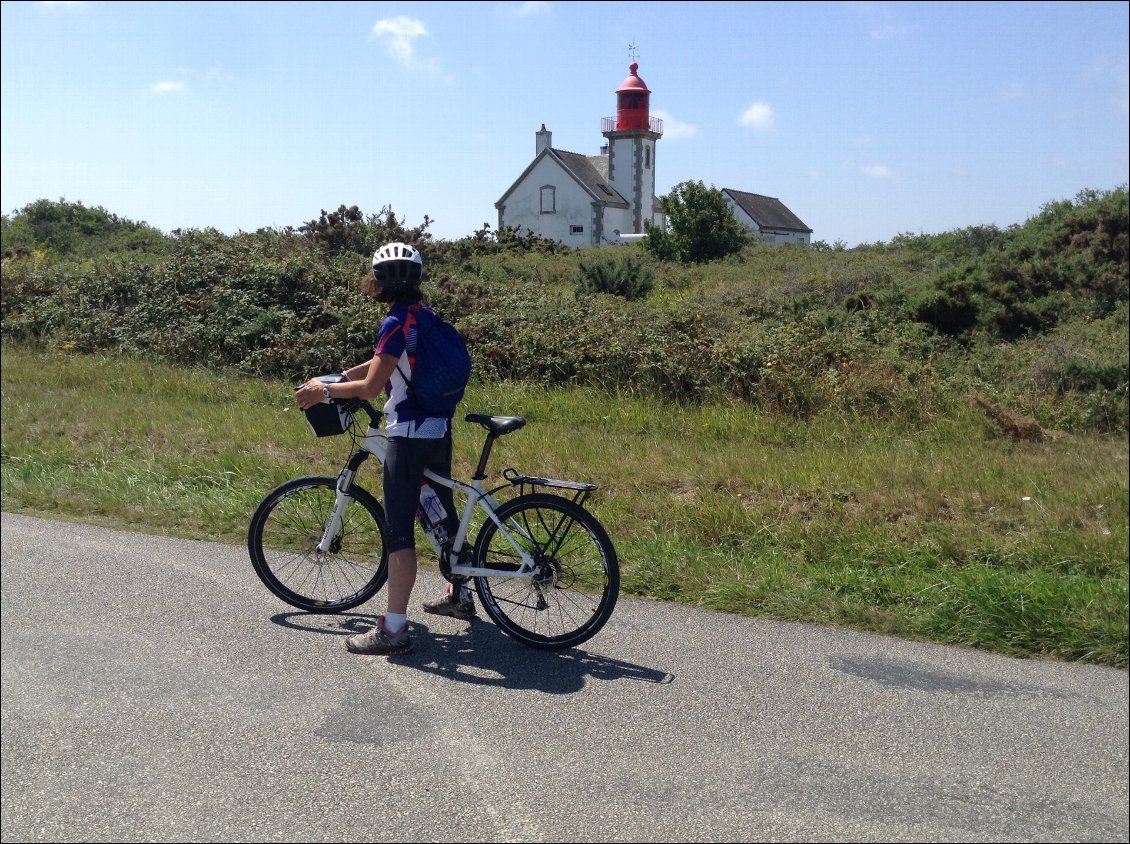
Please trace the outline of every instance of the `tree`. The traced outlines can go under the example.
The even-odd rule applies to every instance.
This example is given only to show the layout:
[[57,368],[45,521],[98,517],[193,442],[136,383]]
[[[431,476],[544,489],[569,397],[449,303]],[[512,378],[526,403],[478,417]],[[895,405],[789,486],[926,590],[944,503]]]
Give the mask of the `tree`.
[[347,207],[342,203],[336,211],[328,212],[323,209],[319,219],[309,221],[298,228],[298,232],[322,246],[332,255],[340,255],[348,252],[369,255],[382,244],[390,242],[402,242],[411,244],[425,251],[433,236],[426,231],[432,222],[426,214],[421,224],[413,228],[406,228],[403,218],[398,218],[390,206],[383,207],[379,213],[366,217],[356,205]]
[[649,221],[645,223],[644,247],[653,255],[662,260],[672,260],[684,263],[700,263],[722,258],[739,251],[749,242],[750,237],[733,216],[722,192],[714,187],[706,188],[701,181],[687,181],[676,185],[662,201],[668,220],[668,229],[664,230]]

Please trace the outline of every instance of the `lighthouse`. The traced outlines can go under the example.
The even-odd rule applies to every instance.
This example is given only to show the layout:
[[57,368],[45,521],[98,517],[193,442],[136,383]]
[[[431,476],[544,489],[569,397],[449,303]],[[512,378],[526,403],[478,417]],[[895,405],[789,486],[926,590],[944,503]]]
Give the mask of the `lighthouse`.
[[605,139],[598,156],[572,152],[553,146],[553,135],[543,122],[535,135],[534,159],[496,203],[499,230],[511,228],[578,247],[643,239],[645,222],[662,226],[666,218],[655,196],[655,143],[662,135],[662,121],[650,116],[650,91],[638,74],[638,64],[632,60],[628,74],[616,92],[616,116],[602,119],[602,133]]
[[655,221],[658,209],[654,208],[655,198],[655,156],[657,140],[662,137],[662,121],[650,116],[650,91],[644,81],[638,74],[638,63],[634,61],[629,65],[629,74],[616,90],[616,117],[602,119],[602,134],[608,141],[608,181],[628,201],[632,210],[632,231],[643,232],[644,221]]
[[[587,155],[553,147],[553,135],[543,122],[535,135],[535,158],[496,202],[499,232],[507,228],[579,247],[635,242],[645,238],[647,222],[664,229],[667,217],[656,195],[656,143],[663,135],[663,121],[650,115],[650,91],[640,74],[633,47],[629,73],[616,90],[616,116],[601,119],[604,141],[598,155]],[[776,198],[726,189],[726,194],[739,223],[751,230],[763,243],[809,243],[812,231]]]

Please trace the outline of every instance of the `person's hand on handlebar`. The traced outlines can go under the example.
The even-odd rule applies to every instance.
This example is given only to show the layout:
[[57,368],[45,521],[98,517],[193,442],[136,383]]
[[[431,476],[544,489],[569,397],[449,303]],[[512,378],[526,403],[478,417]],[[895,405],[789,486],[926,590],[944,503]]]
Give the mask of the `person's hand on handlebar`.
[[315,379],[311,379],[299,387],[294,394],[298,407],[304,411],[322,402],[331,400],[332,396],[328,395],[330,385]]

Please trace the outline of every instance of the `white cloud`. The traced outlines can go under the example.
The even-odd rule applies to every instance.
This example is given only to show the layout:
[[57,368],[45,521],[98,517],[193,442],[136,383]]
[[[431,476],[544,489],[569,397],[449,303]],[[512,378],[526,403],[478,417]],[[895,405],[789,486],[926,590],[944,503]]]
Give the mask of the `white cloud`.
[[880,41],[905,38],[922,31],[921,25],[903,23],[899,18],[900,4],[876,3],[857,3],[854,8],[864,19],[871,38]]
[[653,110],[650,115],[663,121],[663,137],[667,140],[678,140],[694,137],[697,133],[697,127],[691,124],[680,121],[663,110]]
[[1024,87],[1022,83],[1013,81],[1004,83],[998,86],[997,93],[998,99],[1003,100],[1017,99],[1024,95]]
[[418,38],[430,34],[422,21],[404,16],[381,19],[375,24],[372,31],[374,35],[383,40],[394,57],[406,66],[412,65],[414,58],[414,41]]
[[888,179],[893,178],[894,174],[886,165],[878,164],[865,165],[861,168],[861,172],[868,177],[876,179]]
[[890,24],[885,24],[876,29],[873,29],[870,34],[873,40],[886,40],[905,37],[921,31],[921,27],[916,25],[910,26],[905,26]]
[[773,128],[776,118],[775,114],[771,106],[764,102],[758,101],[749,106],[740,116],[739,124],[757,131],[767,131]]
[[164,81],[150,85],[150,91],[159,94],[176,93],[186,90],[186,83],[178,81]]
[[445,73],[436,59],[421,59],[417,57],[415,49],[415,40],[429,34],[427,27],[421,20],[404,16],[381,19],[373,27],[372,34],[383,41],[392,56],[407,69],[414,73],[450,82],[450,77]]
[[499,3],[496,10],[501,14],[519,17],[523,17],[541,14],[546,14],[550,12],[552,4],[543,0],[526,0],[526,2],[514,3]]
[[218,82],[225,82],[233,79],[232,75],[227,72],[220,64],[213,64],[202,74],[202,78],[207,82],[211,83]]

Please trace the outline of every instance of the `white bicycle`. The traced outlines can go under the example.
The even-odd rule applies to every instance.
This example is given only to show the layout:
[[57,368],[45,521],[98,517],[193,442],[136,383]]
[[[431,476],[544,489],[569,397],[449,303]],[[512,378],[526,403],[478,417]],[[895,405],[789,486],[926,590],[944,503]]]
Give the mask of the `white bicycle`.
[[[466,496],[456,536],[445,537],[421,513],[417,515],[447,579],[471,578],[487,615],[508,635],[534,648],[556,650],[575,646],[593,637],[610,618],[618,597],[620,576],[616,551],[606,531],[584,503],[596,487],[591,484],[522,475],[509,467],[501,473],[508,483],[485,490],[487,463],[495,440],[525,426],[523,417],[469,414],[464,419],[482,426],[487,433],[474,477],[468,483],[427,471],[425,480]],[[367,602],[384,586],[388,575],[384,508],[374,496],[355,482],[358,470],[371,455],[383,462],[388,443],[379,427],[382,414],[365,400],[350,399],[317,406],[341,421],[332,433],[348,433],[353,442],[348,461],[337,477],[307,476],[287,481],[267,494],[251,518],[247,544],[254,569],[269,591],[288,604],[313,613],[337,613]],[[503,502],[495,497],[504,489],[516,493]],[[362,433],[358,410],[369,418]],[[481,521],[471,541],[477,511]]]

